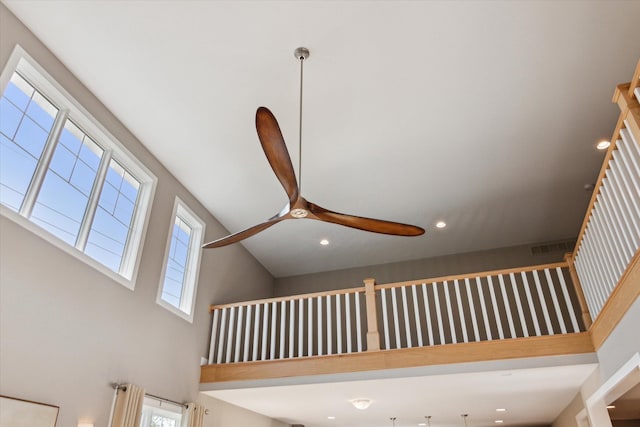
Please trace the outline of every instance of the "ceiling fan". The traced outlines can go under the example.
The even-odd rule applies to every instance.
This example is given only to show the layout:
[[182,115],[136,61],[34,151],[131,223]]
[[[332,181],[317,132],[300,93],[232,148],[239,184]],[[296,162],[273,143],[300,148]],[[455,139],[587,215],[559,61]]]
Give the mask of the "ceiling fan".
[[[269,109],[265,107],[259,107],[256,113],[256,128],[259,139],[268,161],[272,169],[286,192],[288,199],[287,205],[278,213],[266,221],[260,224],[203,245],[203,248],[216,248],[225,246],[238,242],[254,235],[284,220],[306,218],[332,223],[371,232],[401,236],[416,236],[424,234],[425,230],[419,227],[400,223],[345,214],[336,212],[323,208],[316,204],[308,201],[302,197],[288,150],[276,119]],[[295,50],[294,54],[296,58],[300,60],[300,114],[299,118],[300,130],[300,154],[301,152],[302,95],[303,61],[309,57],[309,50],[301,46]],[[299,177],[301,169],[301,161],[299,161]]]

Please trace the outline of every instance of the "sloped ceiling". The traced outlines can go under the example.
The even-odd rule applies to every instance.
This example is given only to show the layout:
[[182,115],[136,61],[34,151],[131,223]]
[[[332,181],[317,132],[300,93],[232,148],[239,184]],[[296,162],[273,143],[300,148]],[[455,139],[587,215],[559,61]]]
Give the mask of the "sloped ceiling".
[[[277,277],[566,238],[577,235],[590,195],[582,187],[595,181],[603,155],[593,148],[597,140],[610,138],[618,112],[610,100],[615,85],[629,80],[640,53],[640,2],[449,2],[355,1],[351,2],[63,1],[5,1],[8,7],[69,67],[214,215],[232,233],[260,222],[278,212],[287,201],[259,146],[254,126],[255,108],[267,105],[278,119],[297,169],[298,65],[292,53],[297,46],[308,46],[312,55],[305,64],[302,175],[303,194],[309,200],[337,211],[415,224],[428,229],[423,237],[407,238],[378,235],[307,220],[287,221],[241,243]],[[449,225],[441,231],[433,226],[440,219]],[[324,248],[317,243],[322,237],[332,242]]]

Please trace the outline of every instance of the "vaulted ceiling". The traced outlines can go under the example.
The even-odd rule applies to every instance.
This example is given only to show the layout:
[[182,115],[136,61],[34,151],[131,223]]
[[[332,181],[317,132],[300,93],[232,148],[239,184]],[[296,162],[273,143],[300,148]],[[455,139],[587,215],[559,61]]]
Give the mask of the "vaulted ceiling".
[[[610,138],[618,112],[610,100],[615,85],[628,80],[640,55],[640,2],[416,2],[350,2],[64,1],[4,1],[8,6],[209,210],[231,233],[261,222],[280,210],[287,200],[262,153],[255,131],[254,117],[257,106],[268,106],[278,119],[296,168],[298,156],[298,101],[299,67],[292,50],[301,45],[310,48],[311,56],[305,64],[302,175],[303,194],[310,200],[337,211],[415,224],[428,230],[424,236],[408,238],[372,234],[309,220],[285,221],[242,243],[276,277],[567,238],[577,235],[590,195],[583,187],[595,181],[603,155],[593,148],[598,140]],[[447,228],[435,229],[437,220],[447,221]],[[323,237],[331,241],[327,247],[318,245]]]

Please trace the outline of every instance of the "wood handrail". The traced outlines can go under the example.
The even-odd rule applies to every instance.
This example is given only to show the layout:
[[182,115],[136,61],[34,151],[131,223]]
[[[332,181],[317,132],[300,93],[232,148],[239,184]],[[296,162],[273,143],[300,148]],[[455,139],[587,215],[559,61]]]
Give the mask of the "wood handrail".
[[637,87],[640,86],[640,61],[639,59],[634,73],[634,74],[630,83],[630,86],[628,91],[628,95],[629,97],[633,97],[634,96],[634,92]]
[[272,298],[263,299],[216,305],[212,304],[209,307],[210,312],[219,309],[244,306],[253,305],[276,302],[287,301],[328,296],[347,294],[361,292],[365,292],[365,286],[360,287],[325,291],[319,292]]
[[376,285],[376,290],[393,288],[425,283],[439,283],[445,281],[449,281],[465,279],[465,278],[495,276],[503,274],[526,272],[537,270],[542,270],[547,268],[551,269],[559,267],[564,268],[570,267],[566,261],[561,262],[553,263],[530,266],[486,271],[482,272],[476,272],[454,275],[444,276],[433,278],[415,280],[386,284]]
[[[463,278],[494,276],[502,274],[517,273],[538,270],[542,270],[547,268],[552,269],[559,267],[568,269],[569,265],[566,261],[560,262],[522,267],[469,273],[431,278],[385,284],[375,285],[375,290],[386,289],[416,284],[429,283],[465,279]],[[365,292],[366,287],[360,287],[334,290],[280,297],[279,297],[223,304],[210,305],[210,311],[218,309],[287,301],[311,298],[316,298],[322,296],[329,296],[360,292]]]

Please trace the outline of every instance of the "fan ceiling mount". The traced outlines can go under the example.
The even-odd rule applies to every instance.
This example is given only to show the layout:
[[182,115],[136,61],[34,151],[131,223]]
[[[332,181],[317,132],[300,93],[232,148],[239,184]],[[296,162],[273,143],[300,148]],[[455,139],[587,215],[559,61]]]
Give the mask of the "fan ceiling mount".
[[425,230],[416,226],[394,222],[344,214],[328,210],[308,201],[301,196],[301,185],[302,99],[303,77],[303,63],[309,56],[309,50],[304,47],[299,47],[294,51],[294,55],[300,62],[300,97],[299,120],[299,153],[298,172],[299,184],[283,137],[277,121],[271,111],[265,107],[258,107],[256,114],[256,129],[263,150],[271,167],[284,189],[288,197],[288,203],[281,211],[266,221],[260,224],[203,245],[204,248],[216,248],[225,246],[238,242],[254,235],[284,220],[307,218],[336,224],[366,231],[384,234],[402,236],[416,236],[424,234]]

